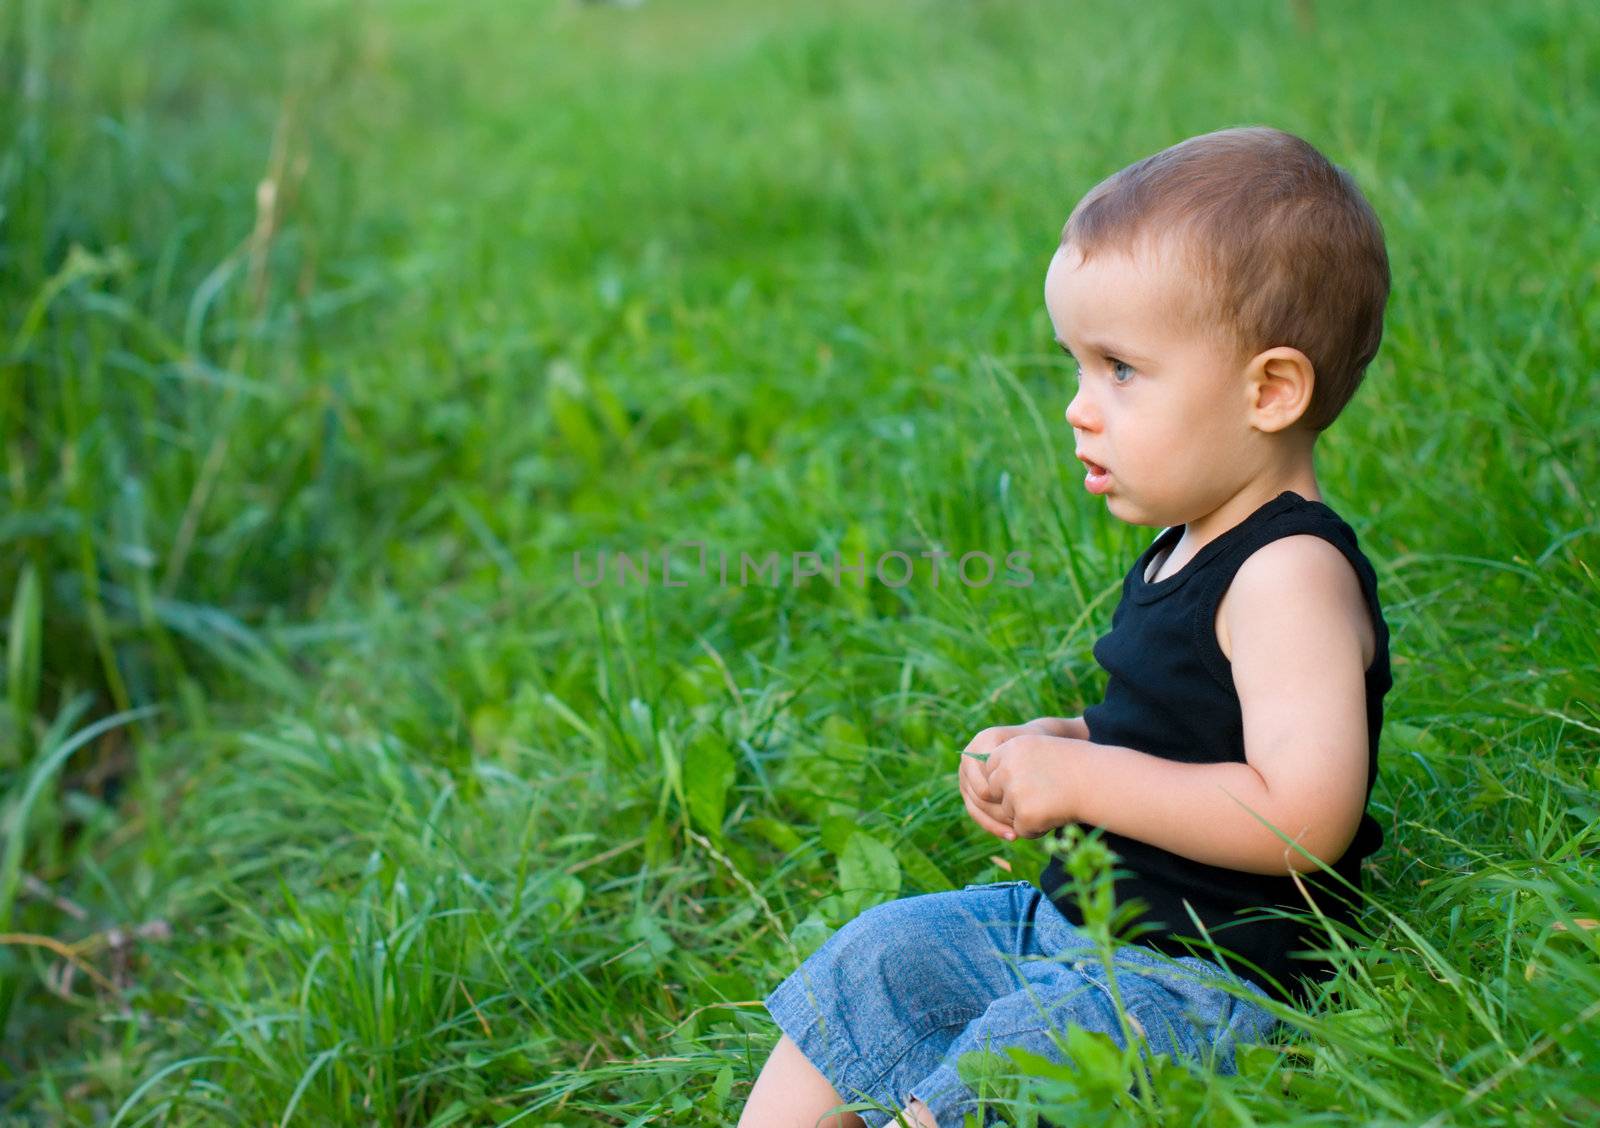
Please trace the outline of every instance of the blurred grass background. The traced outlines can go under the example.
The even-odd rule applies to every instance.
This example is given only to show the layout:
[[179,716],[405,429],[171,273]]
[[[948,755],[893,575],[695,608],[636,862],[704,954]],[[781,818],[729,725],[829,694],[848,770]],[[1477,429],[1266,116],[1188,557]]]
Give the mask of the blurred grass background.
[[[759,998],[865,903],[1040,869],[1037,843],[999,844],[967,821],[954,786],[955,751],[982,726],[1081,710],[1101,689],[1089,650],[1148,531],[1117,525],[1069,473],[1068,378],[1042,309],[1042,274],[1071,203],[1108,171],[1193,133],[1255,121],[1302,133],[1358,178],[1385,223],[1395,278],[1385,343],[1361,393],[1320,444],[1319,479],[1379,570],[1396,671],[1374,805],[1389,842],[1369,866],[1371,944],[1277,1047],[1250,1057],[1240,1076],[1171,1084],[1169,1118],[1216,1122],[1591,1122],[1596,1114],[1600,801],[1595,487],[1600,17],[1593,5],[1112,4],[901,0],[875,5],[643,4],[18,0],[0,10],[0,443],[0,576],[6,703],[0,718],[0,1108],[54,1123],[731,1123],[776,1034]],[[1030,551],[1033,586],[579,586],[571,554],[651,550],[692,538],[728,552]],[[1114,1122],[1138,1115],[1087,1087],[1066,1106]]]

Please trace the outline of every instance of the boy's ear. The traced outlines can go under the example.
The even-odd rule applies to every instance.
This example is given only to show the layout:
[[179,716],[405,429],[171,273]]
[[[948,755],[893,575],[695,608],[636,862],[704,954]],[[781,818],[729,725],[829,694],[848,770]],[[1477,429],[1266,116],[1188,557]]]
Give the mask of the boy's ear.
[[1259,353],[1250,362],[1247,369],[1252,424],[1259,430],[1270,433],[1286,430],[1301,418],[1309,408],[1315,385],[1314,365],[1302,351],[1286,346],[1277,346]]

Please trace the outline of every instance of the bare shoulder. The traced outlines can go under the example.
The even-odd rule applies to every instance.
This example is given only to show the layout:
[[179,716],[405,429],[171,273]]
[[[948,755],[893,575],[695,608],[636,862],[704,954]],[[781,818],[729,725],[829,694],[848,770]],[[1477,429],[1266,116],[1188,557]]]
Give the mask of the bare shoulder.
[[[1297,534],[1273,540],[1252,553],[1239,568],[1218,606],[1215,627],[1219,646],[1230,661],[1234,660],[1233,639],[1255,625],[1317,627],[1326,635],[1353,637],[1359,645],[1362,670],[1369,668],[1375,655],[1376,640],[1371,615],[1353,565],[1335,545],[1315,534]],[[1312,639],[1297,639],[1301,643],[1311,643]]]

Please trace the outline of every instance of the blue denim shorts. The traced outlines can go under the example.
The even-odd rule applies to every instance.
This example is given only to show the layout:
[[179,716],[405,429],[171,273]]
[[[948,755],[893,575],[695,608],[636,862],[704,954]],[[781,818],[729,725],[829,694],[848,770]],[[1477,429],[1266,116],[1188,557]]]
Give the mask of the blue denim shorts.
[[[981,1110],[976,1094],[959,1080],[956,1061],[964,1052],[1018,1046],[1062,1063],[1067,1060],[1049,1035],[1075,1025],[1124,1041],[1103,965],[1087,933],[1072,924],[1030,881],[1003,881],[893,900],[868,910],[842,926],[763,1001],[773,1019],[848,1103],[871,1101],[883,1107],[856,1109],[868,1128],[884,1125],[915,1096],[929,1107],[941,1128],[961,1128],[968,1113],[985,1125],[999,1122],[992,1099]],[[1233,1046],[1270,1038],[1278,1019],[1252,998],[1268,999],[1262,988],[1198,957],[1173,958],[1141,946],[1125,945],[1115,951],[1116,983],[1132,1028],[1144,1034],[1146,1050],[1224,1073],[1234,1072]]]

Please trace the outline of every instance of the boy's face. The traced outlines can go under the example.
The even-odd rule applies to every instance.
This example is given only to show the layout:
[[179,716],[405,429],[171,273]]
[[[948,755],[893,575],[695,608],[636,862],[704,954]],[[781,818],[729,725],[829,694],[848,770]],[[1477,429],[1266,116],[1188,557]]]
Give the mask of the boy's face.
[[1105,468],[1105,475],[1090,469],[1085,487],[1104,496],[1112,514],[1132,524],[1161,527],[1184,524],[1218,508],[1239,490],[1260,454],[1260,434],[1249,427],[1249,385],[1244,376],[1246,361],[1212,335],[1192,330],[1191,304],[1201,289],[1175,255],[1157,248],[1128,253],[1100,252],[1086,264],[1076,247],[1064,244],[1053,257],[1045,282],[1045,301],[1058,341],[1078,362],[1078,388],[1066,410],[1079,458]]

